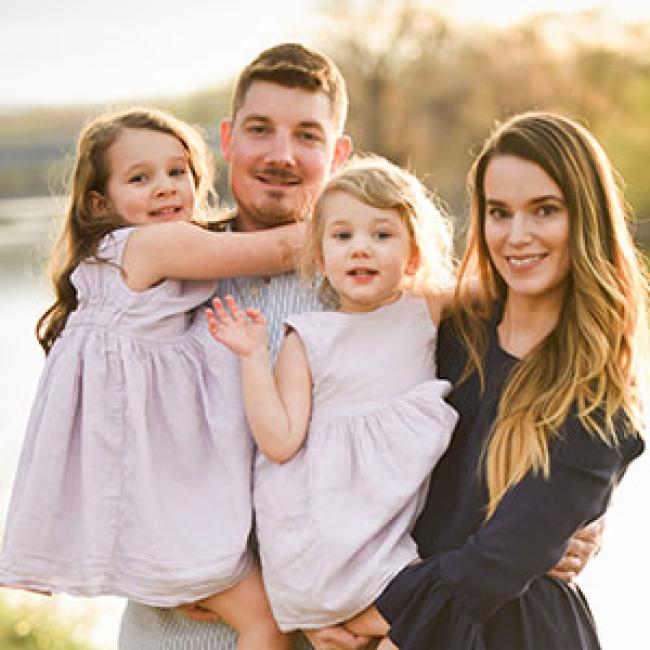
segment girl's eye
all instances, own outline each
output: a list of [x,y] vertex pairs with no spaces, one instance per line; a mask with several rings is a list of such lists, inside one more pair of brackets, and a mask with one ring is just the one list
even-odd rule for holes
[[182,167],[177,167],[172,169],[169,171],[170,176],[181,176],[187,173],[187,169]]
[[129,179],[129,183],[141,183],[146,181],[147,177],[144,173],[139,173],[141,174],[136,174],[130,177]]
[[334,232],[332,235],[333,238],[339,240],[347,240],[351,239],[351,232],[347,231],[337,231],[339,232]]
[[384,240],[389,238],[392,237],[392,232],[384,230],[380,231],[378,231],[375,235],[378,240]]

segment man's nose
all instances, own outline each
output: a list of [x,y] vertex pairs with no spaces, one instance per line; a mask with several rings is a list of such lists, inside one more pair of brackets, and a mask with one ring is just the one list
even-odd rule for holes
[[278,130],[270,143],[270,145],[265,157],[267,162],[273,164],[281,166],[289,167],[295,164],[294,154],[292,142],[290,134],[281,130]]

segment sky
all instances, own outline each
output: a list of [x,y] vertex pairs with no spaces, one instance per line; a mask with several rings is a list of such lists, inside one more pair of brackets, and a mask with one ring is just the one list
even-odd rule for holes
[[[319,9],[327,0],[122,0],[20,0],[3,3],[0,30],[0,110],[9,111],[28,105],[60,105],[80,103],[94,103],[177,96],[220,83],[232,78],[238,70],[264,48],[284,40],[297,40],[316,47],[319,24]],[[543,11],[570,12],[605,6],[615,17],[626,20],[650,19],[650,3],[627,0],[423,0],[461,22],[509,23]]]

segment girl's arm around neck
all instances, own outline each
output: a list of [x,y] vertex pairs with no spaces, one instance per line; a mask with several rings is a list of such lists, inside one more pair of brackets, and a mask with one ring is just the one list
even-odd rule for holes
[[312,383],[307,358],[302,343],[295,332],[291,332],[286,337],[279,353],[275,368],[275,377],[271,374],[268,350],[264,350],[241,359],[243,390],[248,423],[260,450],[273,462],[281,463],[287,461],[299,450],[306,436],[311,406]]
[[167,278],[204,280],[229,277],[279,274],[295,269],[295,251],[303,242],[304,224],[295,224],[249,233],[218,233],[209,231],[192,224],[181,222],[160,224],[151,224],[137,228],[127,242],[122,262],[128,286],[135,290],[144,290]]

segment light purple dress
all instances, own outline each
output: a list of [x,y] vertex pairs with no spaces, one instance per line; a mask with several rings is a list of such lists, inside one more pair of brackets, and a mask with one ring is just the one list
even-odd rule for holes
[[443,399],[451,385],[435,378],[435,331],[425,299],[405,294],[396,302],[368,313],[316,312],[289,317],[287,326],[297,332],[305,348],[313,381],[312,412],[308,436],[298,453],[284,464],[274,464],[259,453],[254,474],[254,501],[263,577],[278,626],[285,631],[320,627],[344,621],[370,606],[396,574],[418,557],[410,532],[422,506],[432,468],[447,447],[458,415]]
[[79,596],[113,595],[163,607],[196,600],[229,587],[243,577],[249,567],[248,539],[251,522],[251,474],[253,444],[245,423],[237,358],[210,338],[203,320],[192,321],[191,311],[212,295],[216,283],[168,280],[140,293],[126,287],[119,270],[124,246],[133,228],[124,228],[105,237],[98,254],[105,262],[85,261],[72,274],[80,302],[46,360],[29,422],[14,486],[0,562],[0,582]]

